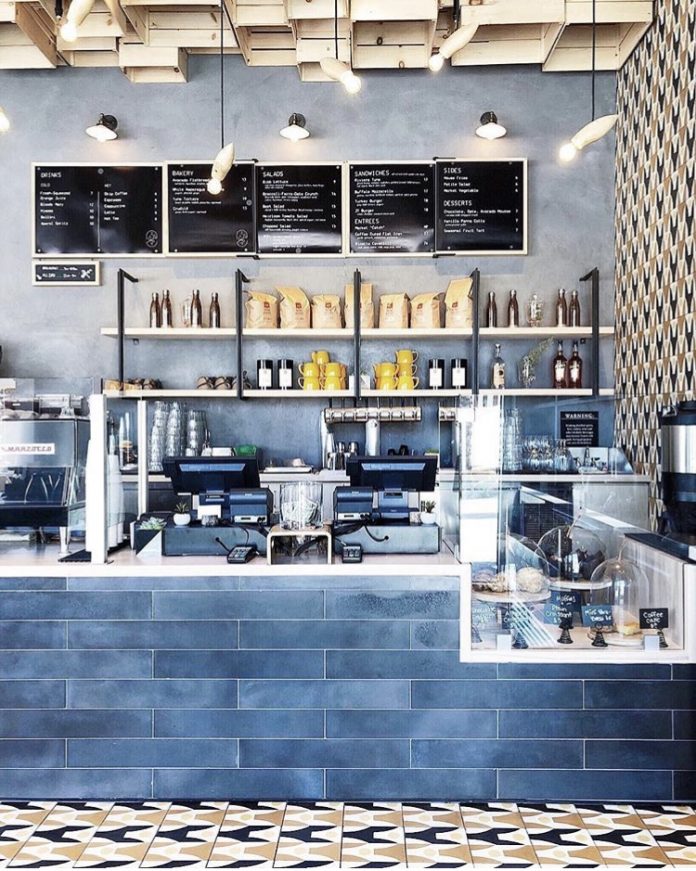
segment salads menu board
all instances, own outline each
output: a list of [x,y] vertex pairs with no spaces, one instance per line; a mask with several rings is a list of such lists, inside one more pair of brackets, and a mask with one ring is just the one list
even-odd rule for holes
[[435,252],[435,228],[434,164],[430,163],[371,163],[367,164],[351,164],[349,170],[350,198],[350,252],[357,254],[431,254]]
[[526,164],[525,160],[483,161],[448,160],[436,162],[437,212],[436,249],[441,253],[477,252],[482,253],[526,253]]
[[342,164],[294,164],[282,165],[266,164],[257,166],[257,200],[256,207],[257,249],[259,254],[292,255],[340,255],[342,251]]
[[202,253],[228,254],[253,253],[255,248],[254,201],[254,165],[250,163],[235,163],[224,181],[222,193],[217,197],[207,192],[207,183],[210,177],[210,163],[170,163],[167,168],[167,205],[169,238],[168,251],[175,254]]
[[39,255],[70,254],[141,255],[162,253],[162,165],[117,166],[113,165],[39,165],[34,167],[34,254]]

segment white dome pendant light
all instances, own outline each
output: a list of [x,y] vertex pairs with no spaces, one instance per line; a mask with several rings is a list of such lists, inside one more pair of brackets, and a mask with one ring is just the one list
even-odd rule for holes
[[310,133],[306,126],[306,120],[303,114],[297,113],[293,113],[288,120],[288,125],[280,130],[280,135],[285,138],[293,142],[297,142],[310,137]]
[[352,94],[357,94],[361,90],[362,84],[361,78],[354,73],[350,65],[339,60],[338,31],[338,0],[334,0],[334,32],[335,58],[328,57],[320,60],[320,66],[323,72],[331,78],[343,85],[347,93]]
[[564,163],[568,163],[575,159],[578,153],[590,145],[602,138],[613,129],[618,120],[618,114],[610,114],[595,118],[596,42],[596,0],[592,0],[592,38],[591,61],[591,108],[592,120],[578,131],[570,140],[562,145],[559,151],[559,159]]
[[212,165],[210,178],[207,183],[207,190],[210,195],[217,196],[223,191],[223,183],[229,172],[234,162],[235,150],[233,143],[225,144],[224,91],[224,17],[225,13],[224,0],[220,0],[220,139],[221,145]]
[[478,24],[469,24],[457,28],[444,41],[437,52],[431,56],[428,63],[429,69],[433,72],[438,72],[443,68],[445,61],[469,44],[475,35],[478,29]]

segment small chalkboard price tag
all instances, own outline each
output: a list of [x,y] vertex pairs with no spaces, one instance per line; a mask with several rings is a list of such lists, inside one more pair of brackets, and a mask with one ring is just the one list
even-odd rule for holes
[[490,603],[473,603],[471,611],[471,618],[472,626],[480,629],[497,624],[497,609],[495,605]]
[[606,629],[612,627],[614,622],[613,617],[612,606],[608,605],[586,605],[582,607],[582,619],[585,626],[598,629]]
[[648,609],[639,609],[639,624],[641,629],[648,630],[663,630],[669,628],[669,621],[668,617],[669,613],[669,608],[650,608]]
[[56,262],[42,261],[35,261],[32,265],[32,283],[36,286],[100,286],[100,265],[99,261],[85,262],[72,262],[60,261]]
[[544,605],[544,623],[552,625],[560,625],[561,621],[572,620],[573,616],[573,610],[566,605],[556,602],[549,602]]

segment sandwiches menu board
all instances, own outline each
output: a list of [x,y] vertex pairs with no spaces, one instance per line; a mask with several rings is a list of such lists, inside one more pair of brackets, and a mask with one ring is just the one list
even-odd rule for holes
[[162,165],[35,165],[34,170],[34,255],[78,254],[125,255],[149,255],[162,253]]
[[525,160],[487,161],[445,160],[436,162],[437,212],[436,247],[439,253],[526,253],[526,161]]
[[432,254],[435,250],[435,220],[434,165],[429,163],[354,163],[349,166],[350,200],[350,252],[356,254]]
[[257,166],[257,199],[256,206],[257,250],[260,255],[338,255],[342,254],[342,164],[264,164]]
[[170,253],[179,254],[205,253],[227,255],[253,253],[255,249],[254,202],[254,165],[250,163],[235,163],[224,181],[222,194],[216,196],[208,193],[207,182],[210,177],[210,162],[202,163],[172,163],[167,166],[168,249]]

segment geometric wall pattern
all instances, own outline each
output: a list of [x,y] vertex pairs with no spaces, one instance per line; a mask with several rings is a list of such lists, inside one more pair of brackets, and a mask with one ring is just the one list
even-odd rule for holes
[[661,514],[659,411],[666,405],[695,396],[696,254],[696,75],[696,2],[692,0],[657,0],[656,23],[618,75],[617,91],[616,210],[616,333],[615,377],[617,402],[616,442],[625,449],[638,472],[651,475],[650,508],[653,523]]

